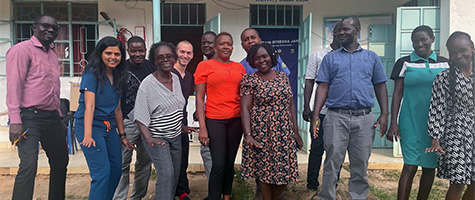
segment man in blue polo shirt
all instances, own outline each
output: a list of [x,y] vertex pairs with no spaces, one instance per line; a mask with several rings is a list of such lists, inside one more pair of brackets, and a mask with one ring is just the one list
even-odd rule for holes
[[[313,118],[311,128],[314,137],[318,137],[319,123],[319,115],[324,103],[329,108],[323,125],[325,132],[323,137],[326,154],[321,191],[317,196],[321,199],[335,199],[335,186],[339,169],[344,160],[345,154],[348,149],[350,165],[349,193],[352,199],[366,199],[369,191],[369,185],[366,171],[375,134],[375,127],[380,126],[380,136],[384,135],[387,129],[388,107],[386,84],[387,79],[381,62],[377,54],[371,51],[362,49],[357,40],[361,27],[358,17],[344,17],[338,26],[336,34],[342,47],[326,55],[322,62],[316,81],[318,85]],[[375,123],[371,109],[374,105],[373,89],[375,93],[381,109],[381,114]]]
[[[245,50],[248,54],[251,47],[256,44],[260,44],[262,42],[260,37],[258,31],[252,28],[246,28],[241,34],[241,44],[244,50]],[[277,58],[277,65],[271,69],[274,69],[272,70],[282,71],[286,73],[287,75],[291,74],[289,69],[283,61],[279,55]],[[247,74],[251,74],[256,72],[259,70],[251,67],[247,61],[245,57],[240,63],[243,65]]]

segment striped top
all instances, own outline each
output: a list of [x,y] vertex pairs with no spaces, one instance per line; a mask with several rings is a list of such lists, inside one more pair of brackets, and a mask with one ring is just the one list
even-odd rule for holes
[[142,82],[139,88],[136,99],[134,111],[134,120],[138,121],[148,127],[153,137],[174,138],[181,134],[183,111],[185,104],[185,100],[182,93],[179,79],[176,75],[172,73],[172,85],[173,91],[171,91],[156,79],[153,74],[148,75]]

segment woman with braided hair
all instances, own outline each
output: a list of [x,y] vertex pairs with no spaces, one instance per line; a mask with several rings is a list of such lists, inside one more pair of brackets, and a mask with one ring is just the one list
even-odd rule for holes
[[[449,53],[449,61],[450,68],[438,74],[434,82],[433,87],[429,115],[428,127],[429,135],[432,139],[432,143],[431,147],[426,149],[426,153],[435,151],[438,155],[438,178],[450,179],[450,185],[445,199],[454,199],[473,200],[475,193],[474,187],[475,183],[475,150],[474,146],[475,130],[475,100],[474,96],[475,92],[474,53],[475,51],[473,42],[467,33],[457,31],[451,34],[447,41],[446,45]],[[468,186],[462,198],[462,193],[465,185]]]

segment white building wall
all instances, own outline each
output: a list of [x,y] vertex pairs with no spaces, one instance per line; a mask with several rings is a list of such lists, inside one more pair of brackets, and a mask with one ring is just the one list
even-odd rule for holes
[[[234,51],[231,60],[239,61],[247,55],[240,45],[240,35],[241,31],[249,26],[249,9],[245,9],[251,4],[276,5],[303,5],[302,20],[311,12],[313,13],[312,36],[311,52],[321,49],[323,44],[323,39],[324,17],[330,17],[352,15],[390,14],[395,15],[397,7],[401,5],[404,0],[399,1],[387,0],[383,1],[379,0],[334,0],[330,1],[326,0],[279,0],[270,2],[261,0],[249,0],[233,1],[234,5],[228,4],[218,1],[222,5],[230,9],[222,7],[214,2],[209,0],[203,1],[193,1],[193,3],[206,3],[206,17],[208,21],[217,14],[221,12],[221,31],[226,31],[232,34],[234,41]],[[152,30],[152,2],[134,2],[124,3],[123,1],[105,0],[98,0],[99,12],[104,11],[112,18],[116,19],[118,28],[125,27],[132,31],[135,25],[145,25],[147,33],[147,46],[151,46]],[[362,31],[361,40],[364,45],[367,40],[368,34],[368,25],[364,19],[362,19]],[[100,31],[100,37],[112,34],[108,25],[102,25]],[[386,19],[372,22],[380,24],[386,24],[391,23],[390,16]],[[172,0],[165,2],[182,3],[190,2],[185,0]],[[134,9],[127,8],[135,5]],[[144,10],[146,21],[144,18]],[[101,21],[103,17],[99,17]]]

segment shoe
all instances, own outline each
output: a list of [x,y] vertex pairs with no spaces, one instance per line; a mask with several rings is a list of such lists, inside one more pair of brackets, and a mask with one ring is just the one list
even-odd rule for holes
[[208,199],[210,198],[206,197],[202,200],[210,200]]
[[184,193],[179,196],[179,200],[191,200],[188,196],[188,194],[186,193]]

